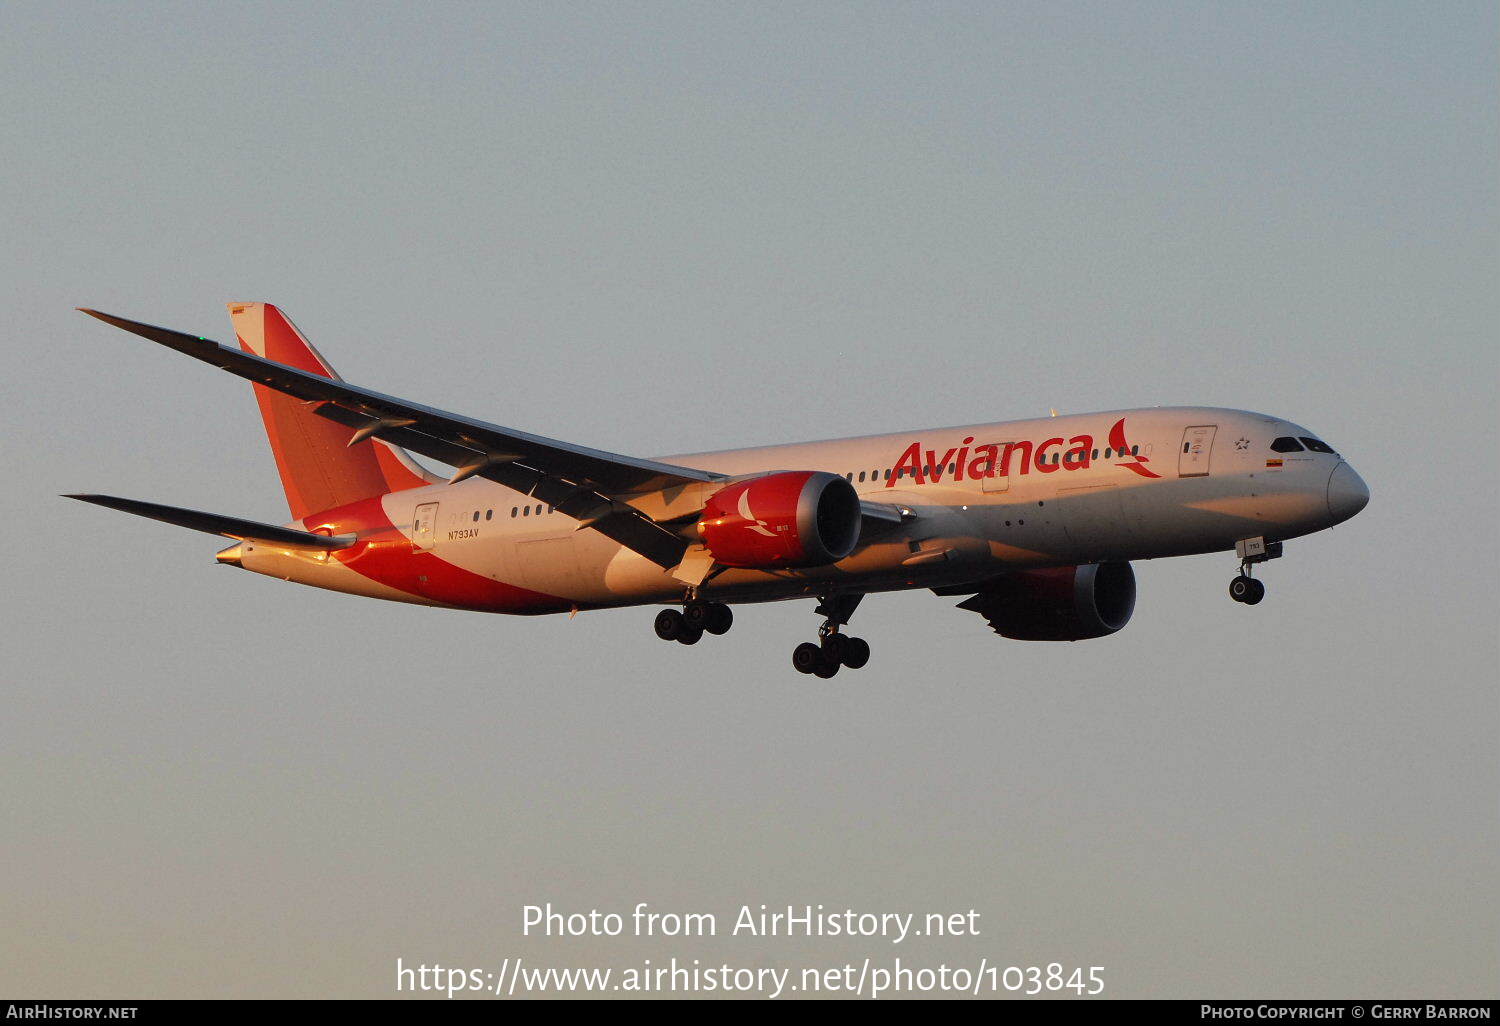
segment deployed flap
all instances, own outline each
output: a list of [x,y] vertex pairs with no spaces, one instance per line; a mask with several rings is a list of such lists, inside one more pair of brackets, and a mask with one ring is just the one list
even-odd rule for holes
[[355,542],[354,535],[328,536],[220,515],[153,503],[110,496],[89,494],[73,494],[64,496],[190,529],[238,540],[259,541],[282,547],[333,550],[347,548]]

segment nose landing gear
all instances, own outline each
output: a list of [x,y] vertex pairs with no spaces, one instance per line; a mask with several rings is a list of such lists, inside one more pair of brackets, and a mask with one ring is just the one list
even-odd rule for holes
[[1283,548],[1281,542],[1267,542],[1263,537],[1241,540],[1236,543],[1236,554],[1242,559],[1239,574],[1230,582],[1229,595],[1234,601],[1249,605],[1256,605],[1264,598],[1266,590],[1264,584],[1251,576],[1253,564],[1281,557]]
[[870,647],[863,639],[839,633],[839,628],[847,623],[863,596],[858,594],[823,597],[815,611],[827,617],[819,629],[819,643],[804,642],[794,649],[792,660],[794,668],[799,672],[825,679],[831,678],[843,667],[858,669],[866,665],[870,657]]

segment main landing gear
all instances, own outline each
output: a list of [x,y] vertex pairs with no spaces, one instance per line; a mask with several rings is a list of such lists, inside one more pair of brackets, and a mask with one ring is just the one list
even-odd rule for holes
[[870,647],[863,639],[839,633],[839,628],[846,624],[863,595],[841,595],[824,597],[814,611],[827,617],[819,629],[820,643],[803,643],[794,648],[792,660],[794,668],[799,672],[825,679],[831,678],[843,667],[858,669],[866,665],[870,656]]
[[683,610],[663,609],[655,618],[654,629],[660,639],[688,645],[696,644],[704,634],[724,635],[733,625],[733,612],[727,604],[716,602],[709,602],[693,599],[686,603]]
[[1266,590],[1264,584],[1251,576],[1253,564],[1280,557],[1283,549],[1282,542],[1267,542],[1263,537],[1257,537],[1236,542],[1236,554],[1242,559],[1239,574],[1230,582],[1229,593],[1232,600],[1249,605],[1256,605],[1264,598]]

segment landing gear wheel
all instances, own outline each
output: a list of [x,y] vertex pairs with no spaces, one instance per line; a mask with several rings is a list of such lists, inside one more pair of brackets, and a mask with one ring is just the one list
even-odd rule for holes
[[806,674],[814,673],[817,667],[823,663],[823,655],[822,650],[818,645],[809,642],[798,645],[794,650],[792,658],[793,666],[798,672]]
[[845,637],[840,660],[845,667],[856,670],[866,666],[870,657],[870,648],[867,642],[857,637]]
[[1232,580],[1229,590],[1230,596],[1234,601],[1250,605],[1258,604],[1265,596],[1265,585],[1258,580],[1245,575],[1240,575]]
[[703,630],[684,624],[682,632],[678,634],[675,640],[684,645],[695,645],[703,636]]
[[824,679],[833,678],[838,672],[842,663],[829,658],[824,654],[820,653],[819,661],[812,671],[815,676]]
[[831,633],[823,637],[821,643],[821,653],[826,660],[834,664],[839,664],[843,662],[849,639],[841,634]]
[[733,624],[733,614],[731,609],[726,603],[709,603],[707,620],[703,628],[711,634],[720,635],[726,634]]
[[733,622],[733,615],[729,607],[724,603],[693,600],[687,603],[681,614],[685,625],[690,629],[721,636],[729,630]]
[[674,609],[664,609],[657,614],[654,623],[654,631],[660,639],[667,641],[677,640],[683,632],[687,630],[687,624],[682,613]]
[[683,610],[683,616],[687,625],[700,631],[706,628],[709,617],[710,604],[704,602],[694,601],[688,603]]

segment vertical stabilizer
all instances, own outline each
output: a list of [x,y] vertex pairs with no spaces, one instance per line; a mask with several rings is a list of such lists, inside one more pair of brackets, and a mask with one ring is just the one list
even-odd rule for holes
[[[439,479],[420,468],[405,451],[376,438],[348,446],[354,430],[319,416],[305,402],[254,383],[256,397],[293,519],[301,519],[316,512],[379,495],[434,483]],[[242,349],[273,361],[336,380],[337,374],[282,312],[270,303],[249,302],[227,304]]]

